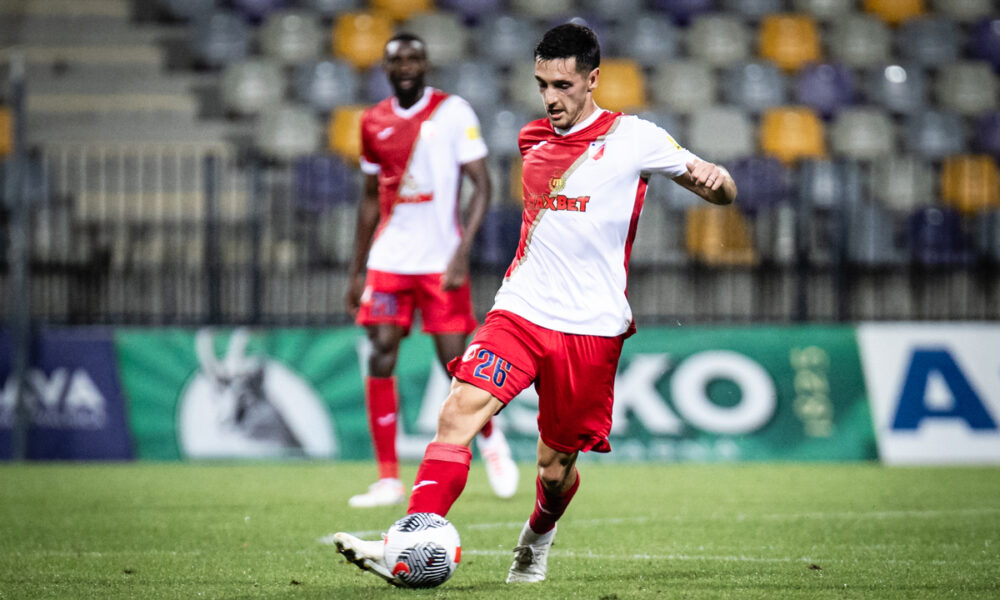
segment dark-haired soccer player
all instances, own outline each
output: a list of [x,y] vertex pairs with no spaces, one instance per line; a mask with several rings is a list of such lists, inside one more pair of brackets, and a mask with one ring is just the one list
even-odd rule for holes
[[[473,315],[469,279],[469,251],[490,199],[490,180],[485,159],[487,152],[475,113],[464,99],[424,85],[428,66],[425,44],[416,36],[404,33],[394,36],[385,46],[383,65],[394,94],[363,113],[361,124],[361,166],[365,175],[364,196],[359,208],[355,246],[346,305],[359,324],[366,327],[372,348],[365,388],[370,429],[380,477],[366,492],[349,498],[352,507],[374,507],[401,503],[405,499],[396,450],[398,396],[393,375],[400,343],[410,330],[416,308],[421,311],[424,331],[433,337],[438,358],[443,365],[460,355],[477,323]],[[503,498],[515,494],[519,475],[503,433],[486,420],[477,439],[493,491]],[[458,219],[458,194],[463,174],[474,185],[463,229]]]
[[[535,75],[547,117],[524,126],[518,139],[523,161],[524,212],[519,246],[488,316],[461,358],[448,364],[455,381],[439,417],[437,435],[420,466],[407,512],[447,513],[464,488],[471,456],[468,445],[480,426],[527,386],[534,384],[539,395],[538,473],[534,508],[519,537],[507,582],[535,582],[545,580],[547,556],[559,520],[579,487],[580,478],[575,465],[579,451],[608,452],[615,375],[622,345],[635,328],[625,292],[630,251],[650,174],[661,173],[710,202],[729,205],[736,198],[737,188],[727,170],[698,158],[677,144],[667,132],[637,117],[607,111],[596,106],[592,94],[599,81],[600,50],[594,33],[586,27],[569,24],[550,29],[535,48]],[[393,566],[384,564],[380,543],[363,541],[347,533],[336,534],[337,549],[352,562],[393,582]]]

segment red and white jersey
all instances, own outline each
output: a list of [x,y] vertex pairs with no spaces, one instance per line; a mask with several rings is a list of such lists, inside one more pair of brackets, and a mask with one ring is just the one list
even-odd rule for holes
[[427,87],[418,102],[408,109],[401,108],[393,95],[363,112],[361,123],[361,168],[365,174],[378,175],[380,220],[367,262],[369,269],[401,274],[443,273],[461,238],[461,228],[458,219],[458,194],[461,175],[459,166],[487,156],[487,149],[480,132],[479,122],[473,110],[464,99]]
[[679,145],[665,130],[639,117],[600,110],[565,133],[556,131],[547,119],[533,121],[520,130],[519,145],[523,160],[523,193],[524,207],[520,240],[514,259],[497,294],[493,309],[509,310],[542,327],[573,334],[615,336],[624,333],[632,326],[632,313],[625,294],[629,257],[650,174],[661,173],[672,178],[686,173],[686,164],[697,157]]

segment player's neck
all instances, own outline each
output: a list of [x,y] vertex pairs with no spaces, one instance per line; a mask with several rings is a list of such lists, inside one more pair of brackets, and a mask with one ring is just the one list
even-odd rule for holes
[[564,135],[581,129],[590,125],[599,115],[603,110],[593,102],[588,102],[579,117],[567,128],[552,127],[558,135]]
[[396,93],[395,96],[397,104],[400,108],[405,110],[410,108],[419,102],[425,94],[426,86],[421,86],[415,89],[412,93],[402,94]]

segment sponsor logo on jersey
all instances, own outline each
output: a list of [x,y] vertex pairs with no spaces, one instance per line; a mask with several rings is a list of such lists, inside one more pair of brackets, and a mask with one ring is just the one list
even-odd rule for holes
[[377,139],[383,140],[387,139],[394,131],[394,126],[390,126],[384,129],[383,129],[376,134]]
[[586,212],[588,204],[591,196],[569,197],[562,195],[531,194],[527,196],[524,203],[527,210],[540,210],[545,209],[559,211]]
[[476,126],[469,126],[465,131],[466,137],[470,140],[477,140],[481,138],[480,128]]

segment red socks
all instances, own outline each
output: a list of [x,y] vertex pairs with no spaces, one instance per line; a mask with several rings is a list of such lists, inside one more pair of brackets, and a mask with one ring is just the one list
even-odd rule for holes
[[419,467],[411,495],[407,514],[427,512],[445,516],[463,491],[467,481],[472,455],[468,447],[460,445],[432,442],[427,447],[424,458]]
[[545,491],[540,478],[536,478],[536,501],[534,510],[529,519],[529,525],[532,531],[540,535],[544,534],[552,530],[558,519],[562,516],[579,487],[580,483],[579,473],[577,470],[575,483],[563,493]]
[[366,380],[366,396],[368,412],[369,426],[380,478],[399,478],[399,467],[396,449],[397,421],[397,402],[396,381],[394,377],[382,378],[368,376]]

